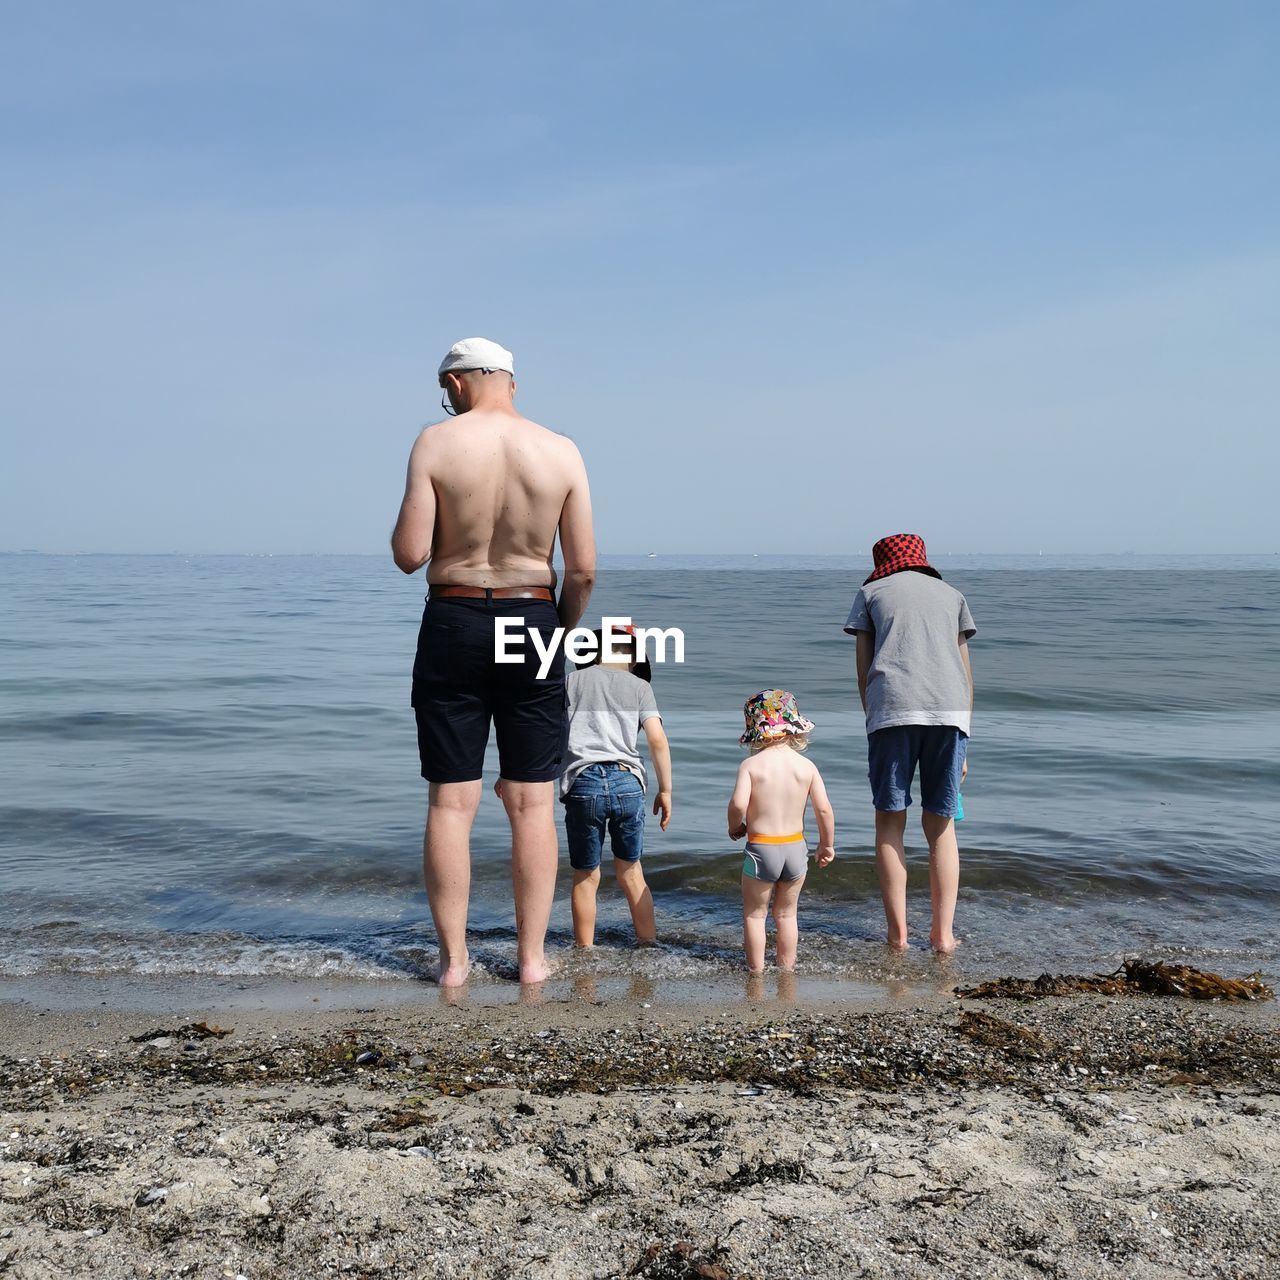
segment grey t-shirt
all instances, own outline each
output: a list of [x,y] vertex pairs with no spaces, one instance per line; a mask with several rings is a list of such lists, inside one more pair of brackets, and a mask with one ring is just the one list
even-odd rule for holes
[[560,783],[561,797],[568,794],[578,773],[589,764],[615,761],[622,764],[647,787],[646,772],[637,748],[637,735],[644,721],[660,713],[650,684],[624,669],[593,665],[572,671],[567,678],[569,713],[568,765]]
[[866,732],[901,725],[951,725],[969,735],[971,694],[957,637],[972,637],[977,631],[963,594],[939,579],[907,569],[865,585],[858,593],[844,628],[847,633],[868,632],[874,637],[874,652],[866,687]]

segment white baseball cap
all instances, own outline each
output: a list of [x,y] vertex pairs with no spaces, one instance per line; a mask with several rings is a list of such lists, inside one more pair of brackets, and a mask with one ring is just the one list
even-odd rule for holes
[[514,358],[512,353],[493,341],[480,337],[462,339],[451,347],[438,368],[438,378],[442,380],[445,373],[469,370],[504,371],[514,376]]

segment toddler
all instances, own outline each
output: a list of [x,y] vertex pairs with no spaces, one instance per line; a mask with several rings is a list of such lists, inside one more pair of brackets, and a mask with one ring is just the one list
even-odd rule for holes
[[756,694],[744,704],[745,730],[739,741],[752,752],[740,766],[728,810],[729,837],[734,840],[747,836],[742,873],[744,951],[749,972],[763,972],[766,940],[766,916],[772,906],[775,934],[775,959],[780,970],[794,970],[798,941],[797,902],[805,879],[809,854],[803,831],[806,806],[811,804],[819,829],[818,866],[827,867],[834,859],[834,813],[817,767],[802,755],[814,723],[800,715],[794,695],[774,688]]

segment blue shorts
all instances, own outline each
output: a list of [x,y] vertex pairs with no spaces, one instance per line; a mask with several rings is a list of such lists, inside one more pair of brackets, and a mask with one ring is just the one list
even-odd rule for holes
[[571,865],[575,870],[591,871],[600,867],[606,830],[609,836],[613,858],[633,863],[642,856],[645,815],[645,791],[636,774],[613,763],[589,765],[577,775],[570,791],[564,798],[566,831]]
[[912,805],[911,786],[918,764],[920,773],[921,804],[924,809],[944,818],[956,818],[960,812],[960,786],[968,739],[957,727],[941,725],[902,725],[871,732],[868,738],[869,775],[875,809],[886,812],[903,811]]

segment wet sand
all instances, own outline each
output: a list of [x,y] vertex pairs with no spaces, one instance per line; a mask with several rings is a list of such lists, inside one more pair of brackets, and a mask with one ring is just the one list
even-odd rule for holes
[[[160,988],[143,1007],[58,1000],[0,1003],[0,1274],[24,1277],[247,1276],[643,1277],[938,1276],[1272,1276],[1280,1273],[1280,1020],[1274,1005],[1226,1006],[1147,998],[962,1001],[934,992],[904,1000],[785,1002],[766,984],[755,999],[706,1003],[563,996],[537,1003],[423,1000],[391,1007],[357,1003],[358,991],[299,1010],[251,994],[197,1004],[189,988]],[[231,1032],[219,1037],[193,1029],[199,1021]]]

